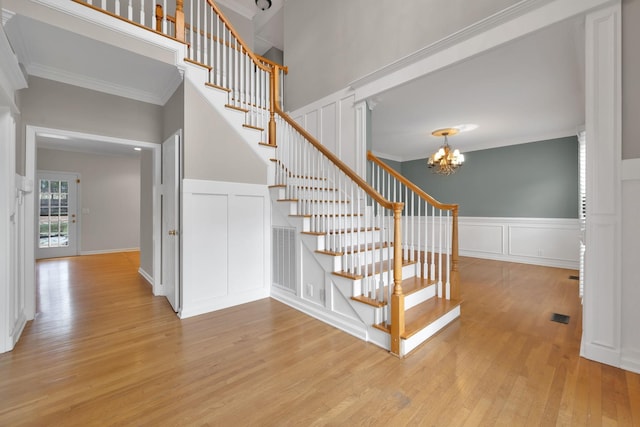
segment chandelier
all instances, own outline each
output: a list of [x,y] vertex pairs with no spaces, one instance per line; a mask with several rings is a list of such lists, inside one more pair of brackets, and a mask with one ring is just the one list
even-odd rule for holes
[[439,129],[432,132],[432,135],[439,137],[444,137],[444,144],[439,149],[439,150],[430,156],[427,161],[429,168],[433,169],[433,172],[442,175],[452,175],[464,162],[464,156],[458,149],[452,150],[448,143],[447,137],[458,133],[458,129],[454,128],[446,128],[444,129]]

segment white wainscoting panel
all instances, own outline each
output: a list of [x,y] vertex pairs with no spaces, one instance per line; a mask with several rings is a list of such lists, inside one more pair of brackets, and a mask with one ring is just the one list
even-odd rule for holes
[[623,160],[622,203],[622,313],[622,360],[621,367],[640,374],[640,334],[637,327],[640,323],[640,282],[638,272],[638,262],[640,255],[640,159]]
[[[563,268],[579,269],[579,226],[578,219],[521,218],[459,217],[459,255],[464,256]],[[424,234],[425,217],[415,217],[413,227],[410,219],[403,221],[403,229],[413,230],[416,241],[418,229]],[[436,240],[435,249],[439,251],[439,219],[436,220],[435,233],[432,233],[431,218],[429,216],[429,250],[432,249],[432,235]],[[420,247],[424,248],[424,238],[420,237]]]
[[350,167],[358,172],[364,162],[366,154],[366,135],[356,135],[356,116],[353,91],[346,89],[330,95],[324,98],[290,113],[295,120]]
[[182,246],[182,308],[179,316],[184,318],[268,297],[270,285],[270,202],[266,186],[260,185],[184,179],[183,184],[183,201],[181,242]]

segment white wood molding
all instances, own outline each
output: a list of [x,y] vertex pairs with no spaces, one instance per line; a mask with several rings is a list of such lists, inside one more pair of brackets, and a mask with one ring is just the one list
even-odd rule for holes
[[179,314],[181,319],[268,297],[271,286],[271,202],[266,185],[185,179],[183,183],[182,196],[183,213],[182,224],[182,309]]
[[[464,256],[502,261],[571,269],[579,269],[579,252],[580,232],[578,219],[549,218],[459,217],[459,255]],[[424,217],[416,218],[420,229],[424,231]],[[439,241],[436,225],[436,242]],[[418,229],[417,222],[413,229]],[[436,250],[440,249],[436,244]]]
[[133,247],[131,248],[119,248],[102,250],[84,251],[80,251],[79,254],[81,256],[87,256],[103,254],[119,253],[128,252],[133,252],[138,251],[141,249],[138,247]]
[[138,270],[138,273],[147,281],[149,285],[153,287],[153,282],[154,284],[153,278],[150,274],[140,267]]
[[15,103],[14,96],[15,91],[22,89],[27,87],[27,81],[19,65],[18,60],[10,45],[5,33],[4,28],[0,26],[0,64],[2,64],[0,67],[0,106],[7,105],[13,114],[18,113],[18,109]]
[[346,89],[334,93],[289,113],[297,122],[357,173],[364,177],[366,166],[366,110],[366,103],[355,105],[353,91]]
[[612,0],[587,0],[575,1],[553,0],[523,0],[508,8],[444,38],[399,60],[354,81],[349,85],[356,93],[355,98],[356,102],[374,97],[387,90],[458,62],[545,27],[569,18],[612,3]]
[[640,180],[640,157],[635,159],[627,159],[622,161],[622,166],[621,179],[624,181],[636,180]]
[[585,265],[585,275],[581,356],[614,366],[621,366],[621,296],[622,290],[621,279],[621,111],[621,5],[617,0],[614,5],[588,14],[585,23],[586,57],[586,125],[587,163],[587,188],[586,241],[587,261]]

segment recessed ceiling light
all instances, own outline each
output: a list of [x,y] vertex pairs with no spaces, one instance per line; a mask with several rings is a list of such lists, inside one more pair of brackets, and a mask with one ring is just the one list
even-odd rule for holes
[[478,125],[476,124],[460,124],[452,127],[458,130],[458,132],[466,132],[474,130],[478,128]]
[[134,147],[134,150],[136,151],[140,151],[143,150],[139,147]]

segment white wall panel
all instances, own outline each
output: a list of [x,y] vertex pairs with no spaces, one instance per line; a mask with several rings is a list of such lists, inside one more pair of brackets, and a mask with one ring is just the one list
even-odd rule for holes
[[183,180],[182,245],[182,309],[180,316],[184,318],[264,298],[269,295],[270,279],[270,205],[266,186],[258,185],[196,180]]
[[[230,199],[228,210],[229,236],[231,236],[228,242],[229,252],[229,289],[236,293],[262,289],[266,266],[264,262],[265,234],[264,219],[265,205],[266,201],[263,195],[237,195]],[[251,268],[247,267],[247,262],[252,262]]]
[[478,253],[497,254],[501,254],[505,253],[503,244],[504,238],[504,226],[498,225],[485,224],[481,222],[475,223],[463,223],[459,218],[459,247],[465,251]]
[[364,162],[366,153],[366,135],[360,135],[356,138],[356,115],[354,105],[354,94],[347,89],[331,95],[311,104],[290,113],[293,118],[351,168],[357,171]]
[[[467,217],[459,217],[459,255],[464,256],[555,267],[574,269],[579,269],[579,225],[577,219],[517,218]],[[436,219],[435,235],[437,252],[440,233],[438,223]],[[429,217],[429,251],[432,247],[432,238],[431,217]],[[419,229],[424,233],[424,217],[420,217]],[[413,229],[417,240],[418,221],[416,217]],[[421,246],[424,246],[424,237],[420,236]],[[412,227],[405,222],[403,228]]]
[[337,128],[338,120],[336,116],[337,112],[336,103],[331,103],[321,108],[321,132],[318,136],[324,146],[325,146],[333,152],[339,155],[339,148],[337,144],[338,139]]

